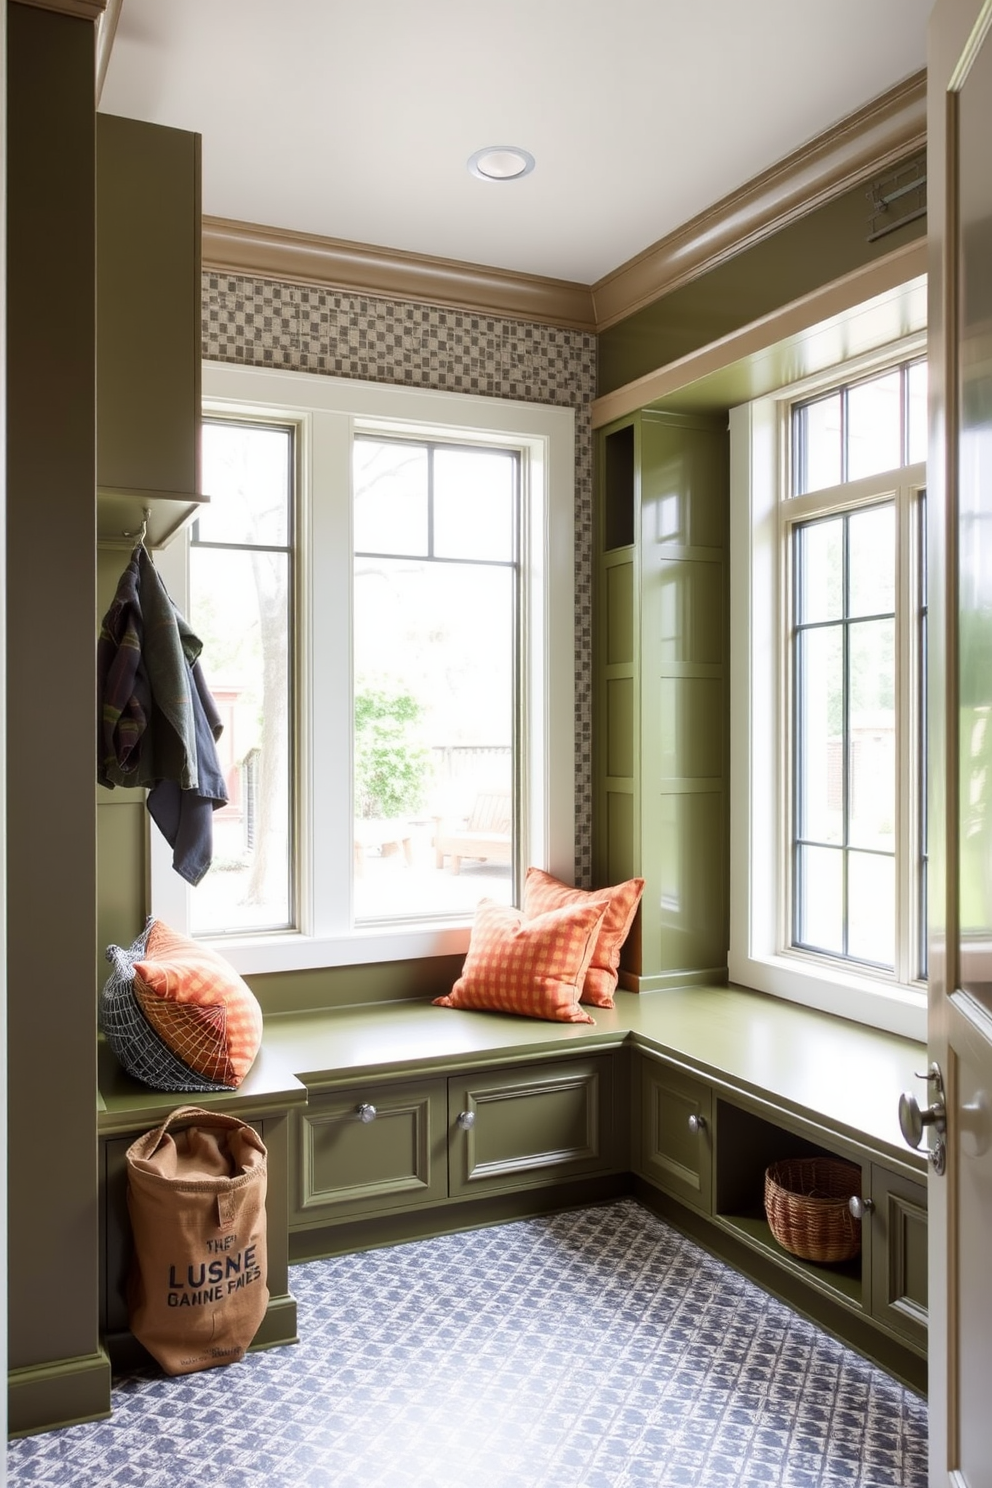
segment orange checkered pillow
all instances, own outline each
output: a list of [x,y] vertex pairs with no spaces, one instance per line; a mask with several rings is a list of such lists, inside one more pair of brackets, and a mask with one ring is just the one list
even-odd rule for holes
[[135,964],[133,990],[138,1006],[155,1032],[175,1055],[199,1076],[228,1088],[238,1088],[252,1065],[261,1042],[262,1020],[260,1005],[246,983],[220,955],[181,936],[159,920],[152,921],[142,959]]
[[448,995],[434,1000],[437,1006],[507,1012],[555,1021],[592,1023],[593,1019],[579,1006],[579,995],[604,911],[604,905],[566,906],[527,920],[519,909],[484,899],[476,911],[469,948],[461,975]]
[[614,1007],[613,994],[617,985],[620,951],[627,937],[643,891],[644,879],[635,878],[615,886],[587,891],[568,886],[542,870],[530,866],[526,872],[523,900],[523,913],[528,918],[542,915],[553,909],[586,903],[601,904],[605,909],[598,937],[582,988],[581,1001],[587,1004],[608,1008]]

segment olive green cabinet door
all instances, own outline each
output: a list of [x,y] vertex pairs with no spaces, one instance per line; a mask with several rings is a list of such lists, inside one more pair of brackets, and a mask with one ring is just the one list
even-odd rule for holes
[[870,1221],[871,1311],[876,1320],[911,1343],[925,1349],[927,1342],[928,1277],[927,1191],[925,1183],[918,1183],[873,1164],[871,1168],[871,1200]]
[[452,1198],[536,1186],[613,1167],[613,1103],[614,1067],[611,1055],[586,1059],[513,1067],[450,1078],[448,1085],[448,1114],[450,1129],[449,1188]]
[[712,1206],[712,1093],[708,1085],[645,1054],[639,1061],[637,1083],[639,1091],[639,1130],[635,1130],[636,1169],[640,1175],[666,1192],[708,1215]]
[[295,1228],[323,1225],[346,1216],[409,1208],[442,1200],[447,1196],[445,1080],[363,1087],[311,1094],[308,1106],[298,1113],[297,1172],[291,1224]]
[[107,114],[97,115],[97,476],[99,500],[99,535],[120,540],[121,530],[134,527],[144,507],[150,508],[148,537],[156,545],[169,536],[201,497],[200,444],[201,412],[201,228],[200,137],[196,133]]

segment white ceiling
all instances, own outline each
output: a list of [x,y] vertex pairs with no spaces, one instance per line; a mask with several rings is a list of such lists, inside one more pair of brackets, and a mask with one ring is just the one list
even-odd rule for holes
[[[123,0],[100,109],[197,131],[203,135],[203,210],[207,214],[591,284],[838,120],[924,66],[930,0],[490,0],[277,0]],[[470,154],[489,144],[519,144],[537,157],[534,173],[516,182],[486,183],[468,174]]]

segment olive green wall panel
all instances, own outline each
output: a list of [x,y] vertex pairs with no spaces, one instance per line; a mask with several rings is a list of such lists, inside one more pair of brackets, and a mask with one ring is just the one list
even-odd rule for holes
[[[727,463],[729,443],[724,419],[669,414],[649,410],[640,415],[640,453],[639,468],[641,520],[640,543],[645,559],[656,548],[724,550],[729,528]],[[695,555],[680,552],[679,556],[690,557]]]
[[606,629],[605,644],[606,661],[608,665],[631,664],[634,659],[634,565],[630,560],[611,564],[606,568],[604,580],[605,590],[604,620]]
[[281,1013],[302,1012],[374,1002],[430,998],[448,991],[461,973],[464,957],[459,954],[413,960],[320,968],[301,971],[249,976],[245,978],[258,998],[264,1014],[274,1016]]
[[99,985],[109,974],[110,969],[105,957],[106,947],[111,944],[129,945],[142,928],[145,916],[146,890],[145,846],[147,827],[143,792],[115,791],[112,798],[97,804],[97,855],[98,883],[96,976]]
[[605,794],[605,818],[603,837],[606,845],[603,881],[611,883],[621,883],[637,874],[635,841],[634,798],[632,794],[614,789]]
[[[645,410],[601,434],[600,457],[621,429],[633,429],[633,467],[628,473],[635,512],[635,540],[631,552],[608,550],[609,526],[605,511],[599,510],[596,596],[606,633],[600,634],[594,674],[594,777],[598,789],[594,836],[594,872],[602,882],[643,875],[645,888],[637,929],[624,959],[624,986],[644,991],[682,981],[725,977],[729,921],[728,595],[729,473],[725,420]],[[630,571],[634,631],[621,662],[621,644],[612,640],[621,606],[620,564]],[[621,505],[616,460],[609,499]],[[606,501],[606,465],[599,470],[598,497]]]
[[607,747],[606,768],[608,776],[627,777],[634,773],[634,682],[630,678],[608,679],[606,683],[607,729]]
[[745,251],[601,332],[598,341],[598,396],[602,395],[641,377],[926,234],[926,220],[919,219],[870,244],[867,240],[870,205],[862,184]]
[[660,721],[657,762],[658,779],[679,779],[718,778],[722,777],[725,740],[725,685],[722,678],[663,676],[658,680]]
[[[689,971],[698,972],[726,967],[727,929],[726,799],[723,790],[681,791],[650,797],[643,830],[658,843],[658,899],[644,908],[645,977]],[[657,938],[654,946],[649,941],[653,932]]]
[[657,603],[655,609],[655,633],[658,660],[662,663],[721,665],[725,656],[726,614],[726,582],[722,564],[680,558],[660,561],[657,568]]

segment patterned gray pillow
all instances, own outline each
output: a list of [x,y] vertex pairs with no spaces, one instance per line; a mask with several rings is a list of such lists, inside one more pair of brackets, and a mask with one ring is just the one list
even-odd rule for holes
[[101,992],[100,1005],[100,1024],[110,1046],[125,1070],[136,1079],[158,1090],[202,1093],[230,1088],[225,1085],[207,1080],[193,1070],[174,1054],[145,1018],[133,991],[135,965],[145,958],[147,940],[154,917],[149,917],[140,936],[126,949],[114,944],[107,947],[105,954],[113,969]]

